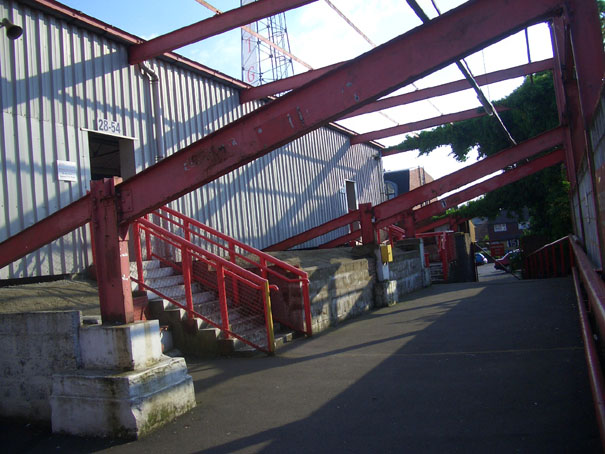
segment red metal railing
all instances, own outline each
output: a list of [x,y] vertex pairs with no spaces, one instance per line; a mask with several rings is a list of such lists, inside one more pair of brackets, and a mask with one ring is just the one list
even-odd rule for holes
[[580,322],[585,349],[585,353],[599,430],[603,449],[605,450],[605,382],[603,378],[603,372],[600,362],[598,352],[604,345],[597,347],[591,324],[591,317],[601,340],[605,334],[605,284],[592,265],[589,259],[578,243],[576,237],[570,236],[565,238],[568,242],[574,261],[572,270],[580,318]]
[[[136,276],[132,275],[130,279],[139,285],[139,289],[148,290],[169,301],[176,306],[186,310],[190,319],[196,317],[221,330],[228,336],[232,336],[256,348],[269,353],[274,351],[274,338],[270,296],[270,285],[266,279],[198,246],[175,234],[145,219],[139,219],[134,224],[134,234],[137,271]],[[171,267],[183,275],[184,285],[184,301],[166,290],[149,285],[145,281],[143,263],[143,251],[148,260],[156,259],[161,261],[163,265]],[[199,283],[208,296],[202,304],[195,304],[193,283]],[[140,246],[145,243],[145,250]]]
[[454,231],[445,231],[441,232],[435,232],[417,233],[416,238],[434,238],[436,242],[437,250],[442,267],[443,273],[443,280],[447,281],[449,274],[449,264],[456,259],[456,254],[455,245],[453,239]]
[[574,265],[574,255],[572,249],[572,244],[569,237],[565,237],[544,246],[525,257],[523,263],[523,277],[527,279],[549,278],[569,275]]
[[304,271],[272,256],[232,238],[212,228],[167,207],[163,207],[148,215],[148,220],[154,220],[156,224],[161,224],[166,229],[205,250],[210,251],[234,264],[238,265],[266,279],[276,287],[272,289],[271,298],[273,319],[286,326],[310,336],[312,335],[312,323],[310,306],[308,274]]

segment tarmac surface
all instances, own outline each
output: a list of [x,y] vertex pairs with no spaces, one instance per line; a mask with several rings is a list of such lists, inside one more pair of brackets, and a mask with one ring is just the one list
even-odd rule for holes
[[297,340],[280,349],[276,355],[187,362],[195,384],[197,408],[141,440],[128,443],[53,435],[44,428],[3,423],[0,441],[10,452],[211,453],[486,453],[540,453],[601,452],[579,329],[574,292],[570,279],[521,281],[488,265],[480,267],[480,283],[435,285],[406,296],[395,306],[378,310],[309,339]]

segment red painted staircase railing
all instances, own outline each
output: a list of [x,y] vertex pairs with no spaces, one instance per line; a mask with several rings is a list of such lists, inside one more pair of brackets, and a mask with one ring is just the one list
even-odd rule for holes
[[[271,292],[271,304],[273,319],[283,325],[309,336],[312,336],[312,324],[309,294],[309,281],[307,273],[300,269],[222,233],[194,219],[188,217],[168,207],[162,207],[147,215],[147,219],[202,249],[213,253],[223,258],[232,264],[255,274],[265,279],[273,286]],[[237,287],[233,287],[233,293],[237,297]],[[145,249],[150,250],[149,240]]]

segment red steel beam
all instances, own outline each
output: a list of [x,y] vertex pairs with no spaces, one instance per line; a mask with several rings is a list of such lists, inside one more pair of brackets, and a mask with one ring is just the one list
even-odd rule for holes
[[[360,214],[359,209],[355,211],[351,212],[297,235],[264,249],[266,251],[275,251],[286,250],[292,247],[330,232],[338,228],[344,227],[356,221],[360,221]],[[361,230],[359,230],[358,236],[361,235]]]
[[528,3],[524,0],[509,0],[505,3],[486,0],[472,0],[459,7],[376,48],[296,90],[226,126],[120,184],[122,199],[123,222],[129,222],[147,212],[171,201],[289,142],[358,108],[447,65],[473,52],[525,27],[561,12],[560,0],[542,0]]
[[[78,200],[54,213],[46,218],[0,243],[0,269],[27,254],[36,250],[48,243],[84,225],[90,221],[91,217],[91,206],[90,195],[86,195]],[[39,227],[41,223],[44,223],[43,227]]]
[[528,163],[484,181],[456,193],[445,198],[420,208],[414,211],[414,216],[417,223],[442,213],[459,204],[507,185],[544,169],[563,162],[565,157],[563,149],[557,149],[557,150],[544,156],[538,158]]
[[[301,136],[391,92],[530,25],[560,14],[564,0],[543,0],[531,2],[524,0],[509,0],[505,3],[488,0],[471,0],[459,7],[378,47],[292,92],[207,136],[115,187],[120,200],[121,223],[128,223],[144,214],[204,185],[235,169],[240,167]],[[39,236],[33,234],[31,248],[21,255],[38,248],[59,236],[47,237],[46,241],[38,240]],[[52,221],[44,220],[32,227],[36,233],[55,228]],[[6,257],[5,251],[16,243],[22,248],[22,243],[11,238],[0,245],[0,257]],[[85,224],[90,217],[88,212],[71,221],[71,228]],[[581,0],[568,0],[573,3]]]
[[508,149],[502,151],[467,167],[461,169],[451,174],[421,186],[409,192],[382,203],[374,207],[374,217],[380,223],[390,218],[398,216],[402,212],[440,195],[472,182],[484,176],[488,175],[545,150],[559,146],[565,142],[565,128],[559,127],[528,140]]
[[240,93],[240,103],[243,103],[264,98],[273,95],[301,87],[307,83],[320,77],[332,70],[343,65],[343,62],[338,63],[321,68],[312,70],[296,75],[265,84],[255,87],[250,87]]
[[591,122],[592,116],[600,99],[603,77],[605,73],[605,55],[603,51],[603,44],[599,18],[599,13],[596,1],[585,1],[577,0],[569,3],[570,10],[567,16],[570,26],[571,42],[580,95],[581,105],[584,121],[584,125],[587,129]]
[[252,23],[264,18],[311,3],[317,0],[257,0],[257,1],[198,22],[142,43],[131,46],[128,51],[130,64],[136,64],[162,54],[244,25]]
[[[342,119],[348,118],[415,102],[426,99],[453,93],[472,88],[466,78],[441,85],[418,90],[412,92],[386,98],[377,101],[362,108],[345,115]],[[501,70],[474,77],[478,84],[482,86],[547,70],[553,69],[553,59],[548,59]]]
[[[481,117],[486,115],[485,111],[481,107],[471,109],[464,111],[448,114],[419,121],[396,126],[384,129],[358,135],[351,138],[351,145],[362,143],[378,139],[420,130],[449,123]],[[383,157],[402,152],[399,150],[389,150],[382,153]],[[505,108],[497,107],[498,111],[506,110]]]
[[433,230],[438,227],[440,227],[447,224],[451,224],[454,219],[450,217],[440,219],[425,225],[417,226],[416,229],[416,234],[418,234],[432,231]]

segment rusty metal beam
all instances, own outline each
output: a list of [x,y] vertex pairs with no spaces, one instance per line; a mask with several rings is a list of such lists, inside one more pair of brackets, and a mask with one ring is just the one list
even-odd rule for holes
[[[561,13],[563,0],[542,0],[529,3],[525,0],[508,0],[505,4],[488,0],[472,0],[425,25],[416,28],[326,74],[322,77],[296,90],[207,136],[115,187],[120,205],[121,223],[129,223],[140,216],[236,169],[303,135],[391,92],[528,26]],[[20,255],[12,255],[14,260],[62,235],[62,229],[56,229],[54,220],[46,219],[31,227],[32,241],[26,251],[22,241],[13,237],[0,244],[1,263],[9,263],[6,252],[21,249]],[[68,208],[79,216],[69,221],[70,230],[85,224],[90,217],[90,211],[86,208],[85,213]],[[55,231],[52,235],[40,235],[46,231]]]
[[[456,81],[403,94],[381,99],[362,108],[354,111],[341,118],[342,119],[353,117],[419,101],[426,99],[458,92],[472,88],[466,79],[461,79]],[[509,68],[474,77],[478,84],[482,86],[547,70],[553,69],[553,58]]]
[[[348,213],[302,233],[275,244],[263,250],[272,251],[286,250],[292,247],[303,243],[309,240],[331,232],[336,229],[360,220],[360,212],[357,210],[350,213]],[[357,236],[361,236],[361,230],[360,230]]]
[[538,158],[528,163],[479,183],[442,199],[420,208],[414,211],[415,222],[420,222],[445,212],[449,209],[467,201],[517,181],[527,176],[531,175],[544,169],[563,162],[565,157],[563,149],[557,149],[557,150],[544,156]]
[[240,103],[243,103],[264,98],[290,90],[298,88],[322,76],[332,70],[343,65],[343,62],[338,63],[321,68],[312,70],[296,75],[265,84],[255,87],[251,87],[241,92],[240,97]]
[[[36,250],[48,243],[84,225],[90,221],[91,217],[91,206],[90,195],[86,195],[78,200],[54,213],[48,217],[0,243],[0,269],[31,252]],[[43,223],[42,227],[39,226]]]
[[[528,3],[524,0],[510,0],[505,4],[484,0],[472,0],[425,25],[416,28],[326,74],[322,77],[294,91],[209,135],[121,184],[123,222],[129,222],[147,212],[169,202],[337,118],[445,66],[464,56],[490,44],[531,24],[560,13],[560,0],[544,0]],[[403,58],[407,64],[400,64]]]
[[596,1],[576,1],[569,2],[569,9],[567,17],[569,23],[575,70],[577,76],[581,106],[585,128],[588,129],[594,112],[600,99],[603,77],[605,73],[605,57],[599,19],[599,14]]
[[[383,129],[358,135],[351,138],[351,145],[393,136],[429,128],[455,122],[481,117],[486,115],[485,111],[480,107],[445,115]],[[386,150],[381,154],[384,156],[400,153],[402,150]],[[507,109],[499,107],[497,110],[502,111]]]
[[[397,216],[403,211],[407,210],[424,202],[465,185],[543,151],[562,145],[565,139],[565,128],[559,127],[535,137],[480,161],[472,165],[461,169],[451,174],[426,184],[374,207],[374,217],[381,223],[385,220]],[[376,227],[383,227],[382,224]]]
[[130,64],[136,64],[162,54],[244,25],[252,23],[264,18],[311,3],[317,0],[260,0],[212,17],[174,31],[142,43],[131,46],[128,51]]

